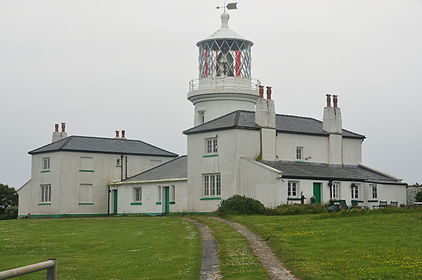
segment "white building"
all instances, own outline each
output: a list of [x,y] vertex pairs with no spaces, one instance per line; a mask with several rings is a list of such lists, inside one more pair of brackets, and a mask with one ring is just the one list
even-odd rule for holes
[[[406,185],[396,178],[362,165],[362,144],[365,136],[343,129],[337,95],[327,95],[327,105],[324,109],[322,122],[311,118],[283,115],[276,115],[271,89],[267,87],[266,100],[264,96],[264,87],[251,77],[251,52],[252,42],[241,37],[228,27],[229,14],[222,13],[221,28],[206,39],[198,42],[199,52],[199,79],[191,81],[188,99],[194,104],[194,127],[183,132],[187,135],[187,156],[162,165],[121,182],[109,184],[120,193],[117,203],[117,213],[157,213],[178,211],[195,212],[210,212],[216,210],[220,201],[236,194],[256,198],[270,208],[282,204],[300,202],[301,193],[309,200],[313,195],[318,203],[326,203],[330,200],[345,200],[348,205],[356,204],[370,207],[384,201],[406,204]],[[176,172],[172,177],[172,169],[188,171],[184,174]],[[136,192],[143,195],[135,197]]]
[[[67,151],[41,148],[33,151],[33,173],[30,183],[19,191],[21,198],[20,215],[27,213],[40,213],[43,202],[39,200],[43,184],[60,185],[59,180],[72,182],[73,189],[65,186],[58,187],[55,200],[68,202],[63,204],[47,205],[51,213],[85,213],[88,207],[77,191],[85,193],[84,184],[96,185],[95,192],[90,193],[95,210],[88,213],[141,214],[159,214],[169,212],[210,212],[216,210],[220,201],[236,194],[256,198],[268,207],[299,202],[302,192],[308,204],[312,196],[318,203],[327,203],[330,199],[343,200],[347,203],[370,207],[382,201],[406,204],[406,184],[394,177],[362,165],[362,143],[366,136],[343,129],[337,95],[326,95],[327,105],[323,111],[323,122],[312,118],[276,114],[270,86],[266,88],[266,98],[264,98],[264,87],[251,77],[251,52],[252,42],[243,38],[228,27],[229,15],[224,12],[221,16],[222,27],[209,37],[196,43],[199,49],[199,79],[191,81],[188,99],[194,104],[194,127],[183,132],[187,137],[187,155],[165,162],[177,155],[162,150],[149,154],[134,152],[138,148],[132,147],[133,168],[126,177],[119,176],[120,169],[113,170],[117,155],[129,153],[115,148],[118,143],[109,138],[109,149],[115,151],[109,155],[99,150],[95,162],[104,168],[95,172],[97,182],[79,170],[86,168],[81,163],[86,151],[73,151],[70,157]],[[58,165],[70,166],[74,173],[69,173],[65,167],[46,175],[39,165],[51,150],[60,158]],[[163,163],[148,170],[148,163],[157,159]],[[72,136],[56,142],[65,144]],[[54,143],[45,147],[63,146]],[[107,196],[107,182],[109,191]]]
[[119,181],[177,157],[178,155],[138,140],[131,140],[124,138],[124,130],[121,138],[116,130],[116,138],[108,138],[77,136],[67,136],[64,124],[62,124],[62,132],[58,131],[58,124],[53,134],[53,142],[28,153],[32,155],[31,179],[22,187],[18,190],[19,198],[19,217],[25,216],[40,217],[53,216],[51,217],[104,215],[108,215],[108,189],[107,184],[112,181]]

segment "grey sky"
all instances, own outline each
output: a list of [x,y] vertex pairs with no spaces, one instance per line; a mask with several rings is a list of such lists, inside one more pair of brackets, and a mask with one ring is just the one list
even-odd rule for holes
[[[186,138],[181,132],[193,125],[193,106],[186,99],[189,80],[197,77],[197,42],[220,28],[220,12],[214,8],[223,1],[203,0],[176,1],[108,0],[0,0],[0,181],[18,188],[30,178],[30,157],[26,152],[50,142],[54,123],[65,121],[69,134],[114,137],[114,130],[126,129],[128,138],[140,139],[181,154],[186,153]],[[422,0],[289,0],[265,1],[239,0],[239,10],[231,12],[230,27],[256,44],[252,48],[252,76],[273,87],[277,113],[307,116],[321,119],[326,93],[337,93],[342,111],[344,128],[363,134],[368,137],[364,142],[363,163],[403,179],[409,183],[422,182]]]

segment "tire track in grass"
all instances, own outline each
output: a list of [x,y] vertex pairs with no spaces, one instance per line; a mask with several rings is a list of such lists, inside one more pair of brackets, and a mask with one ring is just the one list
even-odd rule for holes
[[202,261],[200,275],[200,280],[215,280],[223,278],[220,273],[220,268],[218,258],[218,249],[217,242],[212,233],[211,229],[205,225],[195,220],[187,218],[181,218],[184,220],[189,222],[193,224],[200,230],[200,234],[202,242]]
[[297,280],[297,278],[290,273],[284,266],[272,251],[268,245],[266,241],[249,231],[247,228],[240,224],[222,219],[217,217],[212,217],[210,218],[227,224],[231,226],[241,233],[250,243],[255,255],[260,261],[264,267],[267,271],[269,275],[272,280]]

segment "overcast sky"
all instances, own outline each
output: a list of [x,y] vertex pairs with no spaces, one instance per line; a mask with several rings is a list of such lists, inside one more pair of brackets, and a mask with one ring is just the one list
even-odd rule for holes
[[[193,125],[193,107],[187,99],[188,81],[198,76],[196,42],[208,36],[220,27],[220,12],[214,8],[223,1],[205,0],[174,1],[112,0],[0,0],[0,182],[18,188],[30,178],[30,157],[27,152],[50,142],[54,123],[66,122],[69,134],[113,137],[115,130],[126,129],[128,138],[139,139],[180,154],[186,153],[186,138],[181,132]],[[363,163],[403,179],[408,183],[422,182],[422,0],[283,0],[265,1],[239,0],[238,10],[231,12],[230,27],[254,43],[252,50],[252,76],[273,87],[277,113],[307,116],[322,119],[326,93],[338,94],[345,128],[367,136],[363,146]]]

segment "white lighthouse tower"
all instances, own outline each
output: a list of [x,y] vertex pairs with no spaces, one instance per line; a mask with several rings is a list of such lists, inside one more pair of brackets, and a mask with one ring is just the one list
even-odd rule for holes
[[199,52],[199,79],[192,80],[189,87],[188,100],[192,102],[194,106],[194,125],[196,126],[234,111],[239,110],[245,110],[254,111],[256,102],[258,98],[258,89],[259,81],[251,79],[251,52],[252,42],[242,37],[229,28],[228,23],[230,15],[225,12],[221,15],[221,28],[207,38],[198,42]]

